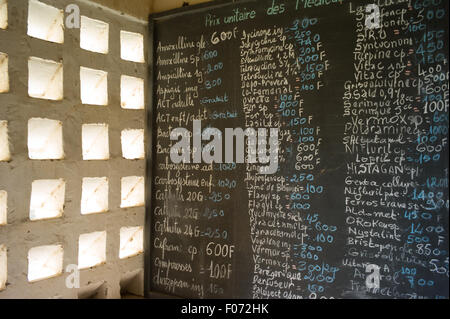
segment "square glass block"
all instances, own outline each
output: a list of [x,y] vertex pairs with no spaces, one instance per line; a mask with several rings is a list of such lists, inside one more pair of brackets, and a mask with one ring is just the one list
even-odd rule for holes
[[144,206],[145,200],[145,193],[144,176],[129,176],[121,178],[121,203],[120,207],[122,208],[133,207]]
[[140,78],[133,77],[122,75],[121,78],[121,107],[124,109],[144,109],[144,80]]
[[0,162],[5,161],[9,161],[11,158],[8,135],[8,123],[9,122],[0,120]]
[[81,16],[80,39],[80,48],[97,53],[108,54],[109,32],[109,24],[102,21],[89,18],[85,16]]
[[130,32],[121,30],[120,33],[121,55],[121,58],[124,60],[141,63],[145,63],[144,54],[144,46],[143,35],[139,33]]
[[106,262],[106,231],[96,232],[83,234],[79,236],[78,261],[78,269],[84,269],[97,266]]
[[143,226],[138,226],[136,227],[124,227],[120,228],[120,247],[119,258],[122,259],[134,256],[139,254],[143,252]]
[[28,122],[28,151],[30,159],[39,160],[64,159],[63,142],[62,121],[39,118],[31,118]]
[[98,105],[103,106],[108,105],[108,72],[103,71],[84,67],[80,67],[80,82],[81,98],[82,104],[94,105]]
[[33,181],[32,186],[30,205],[30,214],[29,216],[32,221],[45,219],[58,218],[62,216],[64,208],[65,196],[65,181],[62,179],[56,179],[52,180],[37,180]]
[[81,214],[85,215],[89,214],[100,213],[108,211],[108,193],[109,185],[107,177],[84,177],[82,183],[81,213]]
[[7,0],[0,0],[0,29],[6,29],[8,26],[8,11]]
[[64,43],[64,11],[36,0],[29,0],[28,13],[28,23],[27,34],[32,37],[55,43]]
[[63,64],[55,61],[42,59],[35,57],[30,57],[28,61],[28,93],[30,97],[41,99],[54,100],[63,100]]
[[109,159],[109,142],[108,125],[103,123],[99,124],[82,124],[82,144],[83,160],[105,160]]
[[129,159],[144,159],[145,155],[144,146],[144,129],[126,129],[121,132],[121,140],[122,154],[124,158]]
[[2,190],[0,190],[0,226],[3,226],[7,224],[7,199],[8,195],[6,191]]
[[28,253],[28,281],[31,282],[50,278],[61,274],[63,269],[63,257],[64,251],[62,245],[47,245],[45,246],[41,246],[35,247],[30,249]]
[[9,58],[7,54],[5,53],[0,52],[0,93],[5,93],[9,92],[9,72],[8,68]]
[[5,245],[4,244],[0,244],[0,291],[5,289],[6,288],[7,276],[7,249]]

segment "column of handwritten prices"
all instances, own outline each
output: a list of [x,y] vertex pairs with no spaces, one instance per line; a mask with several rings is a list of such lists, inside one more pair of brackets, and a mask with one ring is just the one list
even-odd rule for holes
[[[178,35],[173,41],[163,40],[157,42],[156,49],[158,57],[156,64],[157,93],[157,171],[154,180],[156,188],[155,214],[153,247],[155,253],[152,283],[166,293],[178,293],[179,288],[192,296],[201,298],[226,296],[227,286],[232,278],[234,254],[234,244],[232,234],[232,224],[226,221],[233,216],[233,210],[223,208],[232,201],[237,184],[234,171],[236,164],[207,164],[201,160],[202,150],[206,142],[192,145],[193,153],[198,150],[192,161],[175,164],[171,163],[170,154],[170,130],[177,127],[191,129],[194,136],[219,136],[220,132],[208,127],[220,127],[226,125],[226,120],[236,118],[239,113],[236,109],[226,107],[232,100],[232,95],[222,88],[233,84],[228,72],[232,67],[205,36],[193,37]],[[200,127],[193,126],[193,121],[201,121]],[[177,262],[178,256],[182,256],[184,262]],[[220,42],[219,34],[215,39]]]
[[[408,2],[393,3],[382,6],[382,25],[367,30],[361,13],[364,7],[354,7],[349,9],[358,23],[356,46],[354,52],[354,79],[345,83],[344,107],[345,129],[344,143],[347,161],[344,195],[347,233],[346,254],[342,267],[352,270],[348,285],[349,296],[356,297],[367,290],[371,296],[386,298],[448,298],[449,261],[448,256],[448,231],[444,228],[448,223],[448,138],[449,115],[448,110],[449,91],[448,54],[448,32],[445,27],[448,16],[444,1],[415,0]],[[366,274],[370,274],[370,279],[366,281]]]
[[[63,143],[63,122],[52,118],[52,113],[28,119],[27,135],[28,159],[35,161],[61,161],[67,160],[64,149],[71,146]],[[64,90],[63,81],[64,61],[55,61],[31,55],[28,59],[28,96],[31,104],[34,99],[46,100],[50,103],[64,100]],[[31,188],[29,220],[33,221],[53,219],[63,217],[65,204],[65,195],[68,190],[64,178],[56,179],[37,179],[32,182]],[[37,0],[22,1],[28,6],[27,36],[60,45],[64,44],[64,11]],[[58,276],[64,271],[63,264],[64,247],[60,244],[50,244],[31,248],[28,253],[28,281],[32,282]],[[82,151],[81,157],[83,161],[105,161],[110,159],[109,136],[109,123],[85,123],[80,127]],[[96,107],[108,106],[108,72],[80,65],[79,70],[80,97],[81,104]],[[109,178],[104,176],[82,178],[80,213],[85,215],[109,212]],[[106,263],[107,232],[102,229],[96,232],[81,234],[78,241],[78,268],[83,269],[97,266]],[[80,26],[80,47],[95,54],[109,54],[109,24],[81,15]],[[122,74],[120,81],[121,108],[126,112],[144,109],[144,79]],[[144,176],[127,176],[121,178],[121,208],[144,206]],[[143,252],[143,225],[120,228],[120,251],[116,254],[121,259],[137,255]],[[143,38],[141,34],[121,30],[120,34],[121,60],[137,63],[145,63]],[[141,160],[145,158],[144,145],[144,129],[123,129],[121,135],[122,157],[131,160]],[[0,52],[0,94],[10,95],[17,94],[11,86],[8,61],[12,59],[25,59],[25,57],[9,56],[7,43],[1,43]],[[14,148],[10,147],[9,125],[8,118],[0,118],[0,165],[10,165],[14,168]],[[8,189],[0,189],[0,232],[5,231],[8,226],[8,213],[15,208],[8,206]],[[10,248],[0,242],[0,290],[5,289],[7,284],[7,253]],[[8,32],[8,4],[6,0],[0,0],[0,32]],[[0,176],[3,182],[7,176]]]

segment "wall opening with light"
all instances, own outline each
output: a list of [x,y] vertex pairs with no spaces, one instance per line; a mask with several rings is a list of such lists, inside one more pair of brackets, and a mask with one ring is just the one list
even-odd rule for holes
[[[147,22],[88,0],[0,0],[0,299],[17,298],[122,298],[125,291],[143,297],[143,229],[145,218],[144,180],[145,170],[144,136],[147,71]],[[66,7],[72,3],[80,9],[79,27],[68,26]],[[66,279],[75,267],[80,273],[80,288],[67,288]]]

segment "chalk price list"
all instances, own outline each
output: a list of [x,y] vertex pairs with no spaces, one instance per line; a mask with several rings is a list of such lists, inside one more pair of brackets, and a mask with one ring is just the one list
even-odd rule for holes
[[[299,2],[294,6],[274,0],[263,11],[241,8],[236,11],[226,9],[200,14],[204,31],[195,36],[181,35],[157,42],[157,172],[154,178],[155,187],[153,250],[154,259],[152,283],[161,291],[178,295],[203,298],[232,296],[242,261],[235,256],[244,256],[250,260],[248,298],[448,298],[448,168],[448,117],[449,83],[447,31],[443,24],[448,17],[443,0],[377,1],[381,20],[379,28],[366,27],[366,7],[361,1]],[[219,133],[214,128],[278,128],[278,170],[272,175],[259,174],[260,165],[248,161],[244,164],[195,162],[174,164],[170,160],[170,131],[177,127],[191,128],[194,120],[202,120],[202,127],[191,134],[212,136]],[[315,15],[319,10],[297,11],[328,5],[352,19],[352,45],[334,53],[339,43],[330,43],[327,20]],[[348,69],[338,74],[336,70],[343,53]],[[191,146],[209,153],[211,146],[202,141]],[[246,153],[264,146],[246,141]],[[247,237],[236,232],[248,223]],[[340,92],[338,98],[325,96],[329,92]],[[250,243],[241,243],[240,238],[249,238]],[[265,23],[253,23],[259,16]],[[242,247],[250,250],[243,255]]]

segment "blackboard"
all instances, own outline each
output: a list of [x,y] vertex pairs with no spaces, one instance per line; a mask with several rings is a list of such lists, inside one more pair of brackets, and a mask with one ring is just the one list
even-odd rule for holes
[[[150,16],[150,73],[148,129],[153,133],[148,144],[147,217],[146,234],[146,291],[185,298],[319,299],[323,298],[440,299],[449,297],[448,220],[448,100],[448,0],[379,0],[375,1],[343,0],[264,0],[230,2],[220,1]],[[258,136],[256,141],[249,130],[244,149],[245,163],[238,162],[236,142],[232,144],[233,161],[226,161],[226,128],[254,129]],[[183,140],[181,135],[170,135],[178,127],[193,147],[188,162],[173,163],[170,153]],[[208,158],[192,154],[199,148],[215,158],[212,164]],[[201,140],[197,132],[214,135],[215,147],[211,147],[212,135]],[[268,152],[271,138],[278,143]]]

